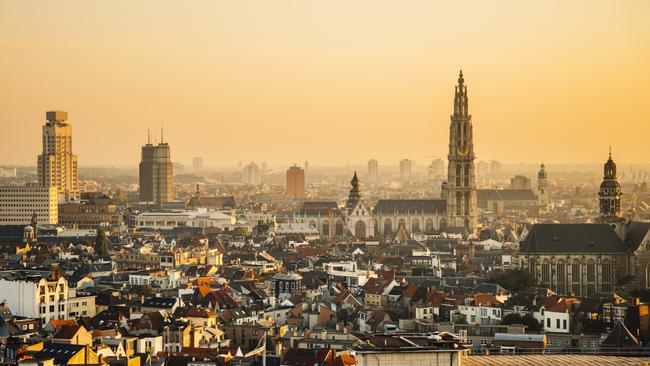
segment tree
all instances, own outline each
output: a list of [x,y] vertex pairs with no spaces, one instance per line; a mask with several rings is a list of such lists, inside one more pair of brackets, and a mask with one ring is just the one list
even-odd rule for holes
[[502,325],[520,324],[524,324],[521,315],[518,313],[510,313],[503,318],[501,322]]
[[526,313],[522,319],[522,323],[526,326],[527,326],[527,330],[532,331],[541,331],[542,329],[542,324],[530,314],[528,313],[527,315]]
[[493,274],[490,279],[490,281],[497,284],[512,292],[520,292],[528,288],[533,287],[537,284],[535,280],[528,271],[520,269],[515,269],[508,272],[502,272]]
[[100,229],[97,229],[97,234],[94,245],[94,250],[97,255],[102,256],[107,256],[109,253],[109,241],[106,236],[104,230]]
[[148,285],[132,285],[130,291],[133,293],[146,297],[150,297],[154,295],[154,291],[152,287]]
[[247,237],[248,233],[248,231],[246,227],[237,227],[233,229],[232,234],[233,237]]

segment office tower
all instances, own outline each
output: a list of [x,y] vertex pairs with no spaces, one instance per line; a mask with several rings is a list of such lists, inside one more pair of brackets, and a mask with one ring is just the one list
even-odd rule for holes
[[36,221],[40,224],[58,224],[58,209],[59,197],[57,188],[54,186],[47,187],[33,186],[6,186],[0,188],[0,225],[29,225],[33,215],[36,215]]
[[434,178],[440,177],[444,177],[445,173],[444,168],[445,168],[445,164],[443,159],[436,159],[432,161],[431,166],[431,174],[432,174]]
[[46,187],[57,187],[60,202],[70,202],[79,200],[78,172],[77,157],[72,151],[72,128],[71,124],[67,122],[67,112],[61,111],[48,111],[46,114],[46,122],[42,129],[42,154],[37,157],[37,172],[39,185]]
[[400,162],[400,180],[404,181],[410,179],[411,175],[412,168],[412,164],[411,160],[407,159],[402,159]]
[[378,161],[374,159],[370,159],[367,164],[367,168],[368,180],[372,181],[376,181],[378,178]]
[[152,202],[158,204],[173,201],[174,196],[173,191],[173,167],[170,154],[170,148],[168,143],[163,142],[163,136],[161,130],[161,142],[156,145],[152,144],[149,137],[148,143],[142,147],[141,156],[141,162],[139,166],[140,198],[140,202]]
[[477,209],[476,182],[474,162],[475,156],[473,148],[473,130],[472,119],[468,109],[468,103],[467,88],[464,83],[462,70],[458,78],[458,84],[455,88],[454,111],[451,118],[448,171],[448,195],[447,200],[448,208],[447,212],[451,220],[451,226],[464,227],[470,231],[477,227]]
[[199,171],[203,170],[203,158],[201,157],[194,157],[192,162],[194,171]]
[[301,199],[305,197],[305,171],[299,167],[295,165],[287,169],[286,178],[287,196],[294,199]]
[[252,162],[244,167],[242,173],[242,182],[247,185],[260,185],[260,171],[258,165]]

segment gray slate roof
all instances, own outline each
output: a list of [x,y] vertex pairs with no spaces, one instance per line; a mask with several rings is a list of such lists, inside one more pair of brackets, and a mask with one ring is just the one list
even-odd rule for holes
[[520,252],[525,253],[627,253],[627,247],[611,227],[607,224],[534,224],[527,236],[520,244]]
[[428,214],[446,214],[446,199],[382,199],[377,202],[372,212],[376,214],[382,213],[385,214],[406,214],[410,213],[413,214],[417,213]]

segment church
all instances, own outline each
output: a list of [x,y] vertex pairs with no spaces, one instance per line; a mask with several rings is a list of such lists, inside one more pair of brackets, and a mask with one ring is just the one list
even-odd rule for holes
[[461,70],[455,88],[453,113],[450,118],[448,164],[447,181],[443,183],[440,198],[426,199],[380,199],[373,208],[364,201],[359,187],[360,183],[356,173],[352,179],[349,196],[344,207],[339,207],[336,201],[309,201],[304,203],[294,217],[295,222],[308,223],[319,230],[322,238],[344,237],[373,238],[441,231],[471,233],[477,229],[477,193],[475,172],[472,117],[469,113],[467,89]]
[[624,217],[621,207],[622,190],[616,175],[616,165],[613,161],[610,150],[610,155],[604,166],[604,175],[598,194],[600,215],[596,223],[566,224],[534,224],[520,244],[519,250],[513,258],[513,266],[526,270],[542,285],[562,295],[589,296],[598,293],[611,293],[622,288],[650,288],[650,223],[637,221]]

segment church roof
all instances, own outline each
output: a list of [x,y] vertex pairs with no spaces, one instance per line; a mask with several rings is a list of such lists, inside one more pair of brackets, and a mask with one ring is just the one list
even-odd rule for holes
[[308,201],[303,203],[299,211],[300,215],[313,216],[328,216],[330,212],[336,216],[339,212],[339,208],[337,202],[333,201]]
[[381,213],[386,214],[406,214],[410,213],[412,214],[416,213],[431,214],[446,214],[446,199],[380,199],[373,209],[373,213],[377,214]]
[[534,224],[526,238],[520,244],[520,252],[527,253],[623,253],[627,252],[627,247],[612,228],[607,224]]
[[199,207],[222,208],[234,208],[236,204],[234,196],[196,196],[191,198],[187,205],[190,207]]
[[650,223],[648,222],[631,221],[628,225],[626,230],[625,245],[629,247],[632,250],[636,250],[642,242],[647,235],[650,230]]
[[537,200],[537,197],[534,192],[530,189],[477,189],[477,200],[484,201],[512,201]]

